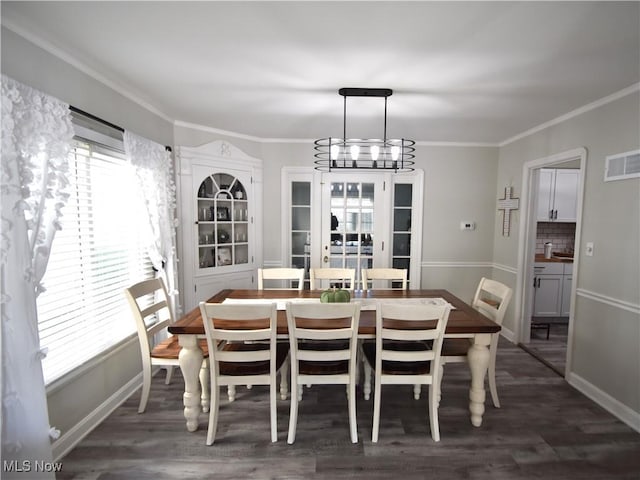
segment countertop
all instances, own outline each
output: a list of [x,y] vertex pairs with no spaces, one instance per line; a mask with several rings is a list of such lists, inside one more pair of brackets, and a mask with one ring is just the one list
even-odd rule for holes
[[573,257],[557,257],[551,256],[553,257],[549,259],[545,258],[543,254],[536,254],[535,257],[535,262],[540,262],[561,263],[573,263]]

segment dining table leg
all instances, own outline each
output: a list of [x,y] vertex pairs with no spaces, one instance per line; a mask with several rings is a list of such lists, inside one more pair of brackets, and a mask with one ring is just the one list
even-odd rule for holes
[[485,385],[485,378],[487,374],[490,357],[489,347],[491,339],[491,334],[475,334],[473,343],[469,349],[467,354],[471,377],[471,385],[469,393],[469,408],[471,415],[471,422],[475,427],[480,427],[482,423],[482,417],[485,410],[485,400],[486,396]]
[[198,419],[201,407],[201,396],[199,374],[203,360],[203,354],[198,344],[198,340],[196,335],[179,335],[179,344],[182,347],[179,354],[179,363],[182,373],[184,381],[184,392],[183,396],[184,414],[186,421],[187,430],[191,432],[198,430]]

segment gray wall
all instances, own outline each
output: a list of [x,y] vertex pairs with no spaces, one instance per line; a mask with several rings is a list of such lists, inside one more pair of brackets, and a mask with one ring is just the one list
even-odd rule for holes
[[[640,118],[639,113],[640,95],[636,92],[500,148],[498,178],[499,187],[510,181],[517,185],[517,194],[523,190],[521,184],[523,163],[584,146],[587,151],[581,244],[575,247],[580,251],[579,272],[576,280],[578,291],[574,316],[574,338],[571,373],[612,397],[638,415],[640,411],[640,317],[638,311],[640,300],[640,178],[609,182],[603,182],[606,156],[640,148]],[[497,225],[494,246],[494,262],[517,267],[518,236],[502,237]],[[591,258],[584,255],[586,242],[594,242],[594,254]],[[505,325],[513,330],[518,317],[505,318]],[[511,227],[517,232],[520,215],[516,215]]]

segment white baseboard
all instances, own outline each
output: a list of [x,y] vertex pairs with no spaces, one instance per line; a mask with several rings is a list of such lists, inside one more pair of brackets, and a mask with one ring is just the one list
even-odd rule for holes
[[58,461],[70,451],[87,435],[103,421],[118,407],[132,395],[137,390],[142,386],[142,372],[134,377],[88,415],[69,430],[60,436],[52,445],[53,460]]
[[569,384],[586,396],[605,409],[636,431],[640,433],[640,413],[638,413],[588,382],[585,379],[574,373],[569,373],[566,378]]
[[508,340],[512,343],[517,343],[515,334],[513,331],[502,326],[502,328],[499,334]]

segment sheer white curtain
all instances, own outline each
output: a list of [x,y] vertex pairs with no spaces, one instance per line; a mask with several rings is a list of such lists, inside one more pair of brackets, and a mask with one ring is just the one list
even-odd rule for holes
[[[73,132],[68,105],[3,75],[1,81],[2,95],[1,248],[0,252],[2,381],[2,456],[3,478],[26,478],[24,473],[7,471],[7,464],[22,468],[28,461],[33,470],[35,462],[51,462],[50,430],[41,361],[46,353],[40,350],[36,305],[36,297],[42,290],[40,283],[48,262],[50,247],[59,224],[58,219],[68,196],[65,192],[67,163]],[[54,474],[31,471],[29,477],[54,478]]]
[[174,314],[178,315],[177,306],[176,257],[176,229],[178,222],[176,215],[176,187],[173,174],[173,168],[171,156],[164,146],[127,131],[124,134],[125,152],[130,162],[135,168],[140,192],[144,202],[150,230],[149,255],[154,267],[164,279],[170,298]]

